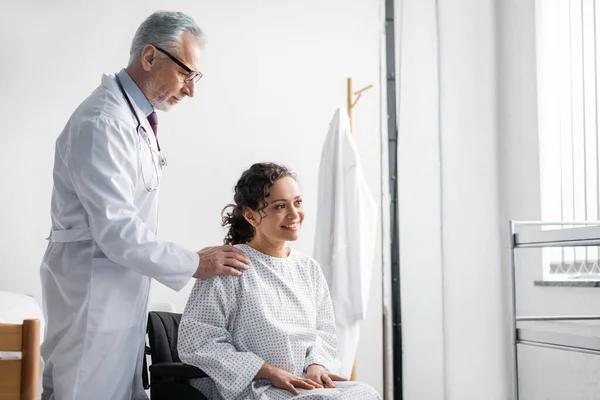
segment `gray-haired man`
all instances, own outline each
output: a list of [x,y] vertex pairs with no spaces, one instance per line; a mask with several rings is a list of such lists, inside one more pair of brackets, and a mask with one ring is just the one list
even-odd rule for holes
[[134,36],[128,67],[115,75],[104,75],[101,84],[74,112],[56,143],[53,192],[51,206],[52,230],[41,268],[41,274],[47,332],[41,351],[45,362],[43,400],[123,400],[147,398],[142,388],[141,377],[149,286],[151,277],[175,290],[183,288],[191,277],[208,278],[223,274],[239,275],[249,264],[242,252],[231,246],[208,247],[196,253],[157,238],[158,191],[161,171],[166,164],[159,144],[157,110],[166,111],[186,97],[193,97],[196,83],[202,76],[198,69],[205,40],[203,33],[190,16],[175,12],[160,12],[150,15],[140,26]]

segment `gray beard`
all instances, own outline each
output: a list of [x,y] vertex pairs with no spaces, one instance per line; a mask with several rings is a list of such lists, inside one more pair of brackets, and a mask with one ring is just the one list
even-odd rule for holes
[[[151,105],[157,110],[165,112],[169,111],[172,107],[173,105],[168,103],[165,99],[162,99],[157,96],[149,100]],[[156,93],[156,85],[154,79],[152,79],[148,84],[148,91],[151,93]]]

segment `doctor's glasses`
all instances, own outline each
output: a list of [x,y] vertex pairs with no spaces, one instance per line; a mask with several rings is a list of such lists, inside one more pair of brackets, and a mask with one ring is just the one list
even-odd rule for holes
[[165,50],[155,45],[153,45],[156,49],[164,54],[168,57],[175,63],[187,72],[189,74],[184,78],[184,82],[187,83],[194,81],[196,84],[203,76],[202,72],[192,70],[179,60],[171,54]]

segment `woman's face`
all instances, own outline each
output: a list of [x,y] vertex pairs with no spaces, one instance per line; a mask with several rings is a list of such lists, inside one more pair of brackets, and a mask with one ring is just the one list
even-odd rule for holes
[[297,240],[304,218],[304,214],[302,202],[302,197],[299,186],[294,178],[290,177],[285,177],[276,181],[269,190],[268,195],[265,199],[267,203],[267,207],[260,211],[247,210],[245,214],[246,219],[255,227],[257,238],[265,239],[272,243],[278,243]]

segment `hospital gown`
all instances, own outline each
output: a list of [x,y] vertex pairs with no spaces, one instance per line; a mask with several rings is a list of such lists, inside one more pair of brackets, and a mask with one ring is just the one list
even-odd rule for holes
[[236,245],[251,260],[251,268],[240,277],[222,276],[196,282],[184,311],[179,328],[178,349],[180,360],[203,370],[210,377],[191,380],[191,384],[203,393],[208,399],[263,400],[295,399],[314,400],[327,399],[362,400],[381,399],[376,391],[367,384],[355,382],[334,382],[337,387],[309,390],[299,389],[300,395],[296,396],[285,390],[272,386],[268,380],[254,378],[265,361],[302,378],[310,364],[320,364],[333,373],[337,373],[340,366],[336,351],[335,321],[328,288],[317,261],[295,250],[291,250],[287,258],[271,257],[245,245]]

